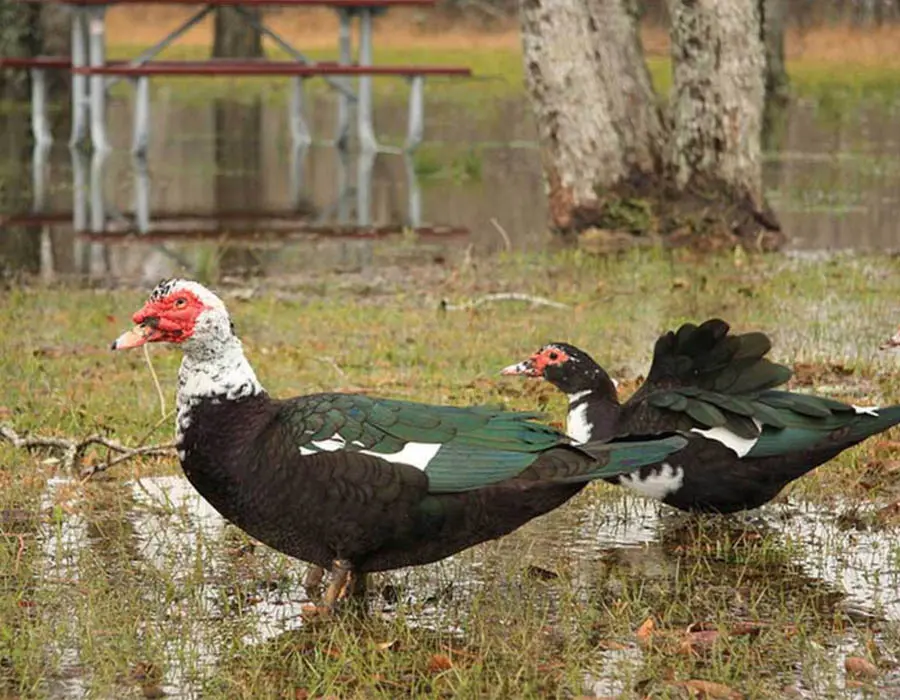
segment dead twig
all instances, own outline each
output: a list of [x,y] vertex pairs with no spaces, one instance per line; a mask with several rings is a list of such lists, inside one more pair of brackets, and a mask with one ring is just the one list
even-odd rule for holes
[[450,303],[446,300],[442,300],[440,306],[441,310],[448,311],[470,310],[481,306],[485,304],[501,301],[520,301],[527,302],[536,306],[546,306],[561,309],[569,309],[569,305],[539,296],[535,296],[523,293],[513,292],[497,293],[485,295],[467,303],[456,305]]
[[149,353],[148,345],[146,343],[143,347],[143,351],[146,363],[152,378],[158,397],[160,405],[160,410],[164,421],[167,416],[166,403],[164,394],[161,387],[159,380],[152,363]]
[[18,449],[56,449],[62,451],[61,463],[65,469],[71,470],[80,465],[86,450],[92,445],[101,445],[117,456],[108,458],[106,462],[93,465],[85,469],[81,474],[86,478],[120,463],[138,456],[169,455],[174,451],[174,443],[147,445],[132,447],[126,446],[117,441],[98,434],[93,434],[79,440],[60,437],[36,436],[21,436],[8,424],[1,424],[0,435]]
[[512,244],[510,236],[496,218],[492,217],[490,220],[490,222],[498,232],[501,236],[504,242],[506,251],[512,251]]

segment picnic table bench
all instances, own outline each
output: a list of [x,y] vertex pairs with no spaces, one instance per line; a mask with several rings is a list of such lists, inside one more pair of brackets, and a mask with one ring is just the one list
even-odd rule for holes
[[[115,81],[124,78],[136,83],[132,151],[137,155],[145,155],[150,137],[150,78],[154,76],[285,76],[293,82],[288,116],[294,147],[311,143],[311,133],[305,117],[304,82],[311,78],[322,78],[339,94],[335,143],[342,148],[348,143],[352,107],[356,106],[359,146],[366,151],[379,150],[373,122],[372,77],[401,77],[410,81],[406,150],[411,151],[420,144],[424,130],[424,82],[427,77],[470,77],[472,73],[468,67],[425,65],[372,65],[373,13],[391,7],[432,6],[436,0],[205,0],[199,10],[155,44],[130,60],[107,62],[105,12],[110,4],[196,5],[189,0],[25,0],[31,2],[63,2],[72,8],[72,56],[44,56],[32,58],[0,57],[0,67],[30,69],[32,78],[32,127],[37,145],[44,146],[52,141],[47,114],[47,85],[45,74],[47,70],[67,70],[72,72],[72,146],[85,139],[89,127],[93,149],[109,149],[105,117],[107,88]],[[156,56],[220,5],[233,7],[248,22],[290,56],[292,60],[246,59],[213,59],[198,61],[155,60]],[[338,62],[316,62],[291,45],[246,8],[261,6],[303,7],[322,6],[335,8],[340,15]],[[360,24],[357,61],[352,61],[351,22],[357,18]],[[350,78],[357,78],[357,91],[351,89]]]

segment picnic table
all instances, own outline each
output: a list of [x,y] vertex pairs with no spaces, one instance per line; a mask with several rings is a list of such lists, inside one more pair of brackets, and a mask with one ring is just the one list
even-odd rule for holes
[[[335,143],[340,147],[346,147],[353,106],[357,114],[357,133],[361,150],[378,151],[373,121],[371,78],[379,76],[405,77],[411,83],[406,148],[410,152],[421,142],[424,128],[424,79],[429,76],[471,76],[470,68],[459,66],[373,65],[373,16],[377,11],[393,7],[432,6],[436,0],[205,0],[196,12],[152,46],[128,60],[107,62],[105,15],[112,4],[199,5],[189,0],[26,0],[30,2],[63,2],[72,9],[72,51],[70,57],[0,58],[0,67],[27,68],[32,72],[32,127],[37,145],[48,145],[52,139],[46,112],[47,99],[45,74],[47,70],[69,70],[72,74],[72,121],[71,146],[82,142],[89,133],[94,150],[109,150],[106,122],[106,93],[110,84],[123,77],[135,82],[135,100],[132,151],[139,156],[146,153],[151,128],[149,79],[154,76],[286,76],[293,82],[288,114],[294,146],[310,144],[311,134],[305,116],[304,81],[314,77],[325,79],[339,95]],[[212,59],[196,61],[156,60],[159,54],[221,5],[232,7],[250,24],[290,56],[291,60],[242,59]],[[247,8],[273,6],[296,8],[319,6],[332,7],[339,13],[340,22],[338,35],[339,61],[318,63],[291,44]],[[354,62],[351,23],[356,18],[359,22],[357,57]],[[349,78],[356,77],[359,84],[354,92]]]

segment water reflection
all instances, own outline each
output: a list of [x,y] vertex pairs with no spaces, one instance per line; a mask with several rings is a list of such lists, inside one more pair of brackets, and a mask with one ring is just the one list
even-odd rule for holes
[[[170,209],[159,204],[180,181],[170,182],[163,168],[158,176],[148,161],[101,152],[90,155],[79,150],[52,151],[45,147],[36,147],[32,156],[31,205],[0,219],[1,225],[35,247],[8,254],[13,266],[38,271],[48,280],[59,274],[79,274],[101,279],[125,277],[150,280],[182,268],[199,275],[212,254],[218,273],[243,274],[272,270],[261,261],[282,258],[286,248],[315,241],[318,254],[330,242],[331,251],[322,256],[340,267],[365,267],[372,264],[373,241],[408,232],[423,240],[451,241],[465,239],[468,231],[460,227],[424,224],[418,178],[410,155],[349,154],[334,148],[300,147],[292,151],[282,180],[290,183],[287,206],[277,207],[267,201],[260,165],[245,157],[253,149],[218,150],[210,195],[205,204]],[[311,163],[319,172],[329,170],[335,184],[325,198],[316,199],[306,178]],[[52,173],[69,171],[71,184],[50,177]],[[67,208],[59,192],[70,192],[71,202]],[[212,252],[197,247],[207,241]]]
[[[64,147],[30,150],[26,115],[1,115],[0,157],[7,175],[0,196],[0,255],[6,267],[33,272],[49,269],[42,261],[53,251],[54,269],[120,277],[134,276],[135,266],[86,238],[72,246],[72,231],[163,234],[206,231],[208,235],[269,232],[286,228],[289,217],[294,231],[306,230],[322,237],[328,228],[362,227],[380,232],[414,228],[471,232],[471,238],[450,251],[474,244],[481,255],[506,248],[491,220],[499,222],[515,250],[537,250],[547,245],[545,195],[533,118],[525,98],[501,98],[482,109],[450,102],[429,104],[426,140],[414,157],[390,154],[362,158],[320,145],[294,150],[286,137],[285,114],[278,101],[244,105],[219,99],[200,106],[163,96],[153,114],[154,133],[145,164],[135,164],[125,155],[131,121],[129,100],[110,102],[110,135],[117,148],[104,163],[71,155]],[[765,158],[764,185],[794,249],[891,249],[900,246],[900,146],[894,106],[846,101],[826,106],[799,99],[785,111]],[[389,131],[402,132],[407,121],[403,101],[380,100],[376,120]],[[371,245],[346,245],[344,252],[321,256],[340,266],[374,265]],[[334,103],[317,99],[311,116],[316,134],[334,122]],[[229,252],[223,266],[255,267],[256,257]],[[178,249],[175,258],[197,257],[190,249]],[[63,236],[69,236],[71,251],[58,250]],[[241,212],[246,215],[239,225],[231,215]],[[71,258],[81,267],[65,268]],[[144,248],[135,257],[152,255]]]
[[[823,618],[900,620],[900,574],[897,544],[882,531],[863,532],[842,527],[839,507],[786,502],[737,518],[694,518],[668,511],[653,503],[600,490],[546,516],[519,533],[433,564],[379,576],[373,591],[390,581],[391,597],[372,600],[374,613],[388,619],[399,613],[409,627],[455,634],[473,611],[487,612],[473,603],[484,590],[520,591],[530,562],[564,573],[563,584],[541,588],[541,594],[554,599],[570,589],[585,608],[613,609],[616,602],[639,594],[647,606],[680,600],[696,621],[711,621],[723,598],[746,611],[734,610],[735,619],[766,619],[767,606],[797,605],[796,624],[815,607]],[[241,536],[180,476],[160,476],[111,485],[91,497],[93,508],[83,510],[80,491],[63,478],[50,481],[41,511],[54,513],[42,524],[43,585],[77,585],[82,576],[103,574],[119,585],[140,582],[142,603],[167,625],[165,658],[154,660],[167,670],[160,686],[170,697],[200,697],[205,680],[221,661],[224,638],[236,638],[257,645],[304,628],[303,607],[311,602],[301,583],[305,566]],[[54,653],[63,677],[54,687],[59,697],[84,697],[89,683],[89,670],[80,666],[81,625],[69,609],[50,606],[44,614],[59,615]],[[631,638],[626,643],[586,658],[585,689],[600,694],[623,692],[622,679],[643,675],[644,652]],[[846,639],[838,633],[832,640],[836,669],[852,646],[853,629],[848,627]],[[831,677],[829,670],[807,671],[813,677]],[[69,499],[67,509],[53,508],[60,498]],[[509,572],[502,562],[519,562]],[[797,674],[804,674],[799,656]]]

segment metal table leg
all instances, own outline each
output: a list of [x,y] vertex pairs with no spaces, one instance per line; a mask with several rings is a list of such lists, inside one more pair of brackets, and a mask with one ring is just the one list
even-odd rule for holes
[[[91,75],[90,80],[91,139],[95,151],[107,151],[110,147],[107,139],[105,122],[106,90],[106,77],[102,75]],[[88,27],[89,63],[91,67],[100,67],[105,65],[105,17],[106,7],[102,5],[87,7]]]
[[[342,78],[339,83],[345,87],[338,96],[337,117],[337,128],[335,136],[335,145],[341,149],[345,149],[348,145],[351,100],[348,96],[349,89],[348,84],[350,79]],[[339,11],[339,64],[344,65],[349,65],[351,61],[351,20],[349,10],[342,7]]]
[[306,120],[305,109],[305,78],[297,76],[292,79],[292,91],[290,103],[289,123],[291,128],[292,144],[295,150],[300,147],[307,146],[312,142],[310,129]]
[[304,199],[303,189],[305,182],[305,166],[307,153],[309,148],[308,144],[295,144],[292,149],[290,161],[290,192],[291,208],[296,211],[300,209]]
[[47,114],[47,94],[46,71],[41,68],[31,68],[32,105],[32,130],[36,146],[49,146],[52,142],[52,136],[49,126],[49,122]]
[[416,229],[422,226],[422,209],[421,192],[413,158],[410,153],[404,153],[403,157],[406,171],[408,195],[408,218],[407,223],[411,228]]
[[372,183],[374,167],[377,156],[377,151],[371,150],[363,150],[357,156],[356,204],[357,226],[366,228],[372,224],[371,206],[372,190]]
[[[87,134],[88,113],[89,109],[87,76],[73,73],[72,78],[71,96],[72,108],[72,129],[69,144],[75,146],[82,142]],[[74,6],[70,9],[72,13],[71,39],[72,68],[85,67],[88,63],[86,43],[86,11],[84,7]]]
[[[373,119],[372,90],[372,76],[359,76],[358,83],[357,128],[361,151],[377,151],[378,147],[374,132]],[[373,61],[372,50],[372,8],[360,8],[359,66],[363,67],[371,66]]]
[[134,178],[134,197],[135,219],[136,226],[139,233],[143,234],[148,232],[150,228],[150,177],[148,165],[145,159],[141,158],[135,158],[133,162]]
[[132,153],[135,157],[142,158],[146,156],[149,143],[150,115],[150,85],[148,76],[139,76],[135,80],[134,119],[132,146]]
[[408,133],[406,143],[406,151],[411,153],[416,149],[423,139],[424,127],[424,86],[425,78],[421,75],[411,76],[410,83],[409,108],[408,123]]

